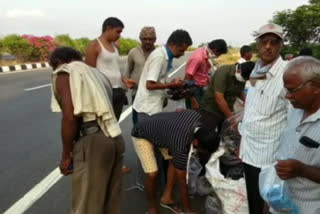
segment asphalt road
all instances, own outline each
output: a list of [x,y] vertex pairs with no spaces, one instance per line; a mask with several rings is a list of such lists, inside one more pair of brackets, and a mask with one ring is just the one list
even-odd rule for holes
[[[61,152],[60,127],[60,114],[51,113],[50,108],[50,78],[51,70],[39,70],[37,71],[20,72],[11,74],[0,74],[0,134],[1,140],[0,149],[1,153],[0,160],[0,213],[4,213],[16,202],[32,189],[58,166]],[[125,164],[133,169],[134,171],[124,177],[123,188],[123,213],[142,214],[146,212],[147,206],[145,193],[137,189],[128,190],[135,184],[135,156],[131,141],[130,132],[132,127],[131,114],[120,123],[126,143]],[[30,214],[60,214],[69,213],[71,204],[71,186],[70,177],[63,177],[46,192],[38,200],[30,202],[30,208],[26,209],[25,213]],[[203,213],[204,207],[199,205],[199,199],[195,199],[191,201],[197,209],[199,213]],[[178,68],[182,63],[186,61],[186,56],[174,61],[174,69]],[[183,77],[184,65],[175,76],[173,77]],[[170,103],[166,110],[173,110],[174,104]],[[160,213],[171,213],[162,208]],[[121,64],[123,69],[125,60]],[[39,86],[44,87],[32,89]],[[22,212],[15,212],[18,214]]]

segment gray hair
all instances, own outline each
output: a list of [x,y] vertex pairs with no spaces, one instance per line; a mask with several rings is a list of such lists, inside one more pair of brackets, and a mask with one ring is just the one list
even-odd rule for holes
[[298,74],[305,81],[315,80],[316,81],[320,81],[320,61],[314,58],[314,57],[305,56],[301,56],[299,57],[292,59],[294,60],[289,61],[285,68],[285,73],[291,73]]

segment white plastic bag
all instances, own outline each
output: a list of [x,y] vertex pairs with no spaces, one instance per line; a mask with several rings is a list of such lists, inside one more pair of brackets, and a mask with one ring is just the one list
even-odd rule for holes
[[206,165],[206,176],[208,180],[212,186],[214,191],[222,202],[223,210],[223,214],[249,214],[248,205],[246,190],[246,186],[244,178],[241,178],[238,180],[227,179],[221,174],[220,169],[219,157],[221,157],[224,153],[224,148],[221,146],[217,152],[213,153],[209,161]]
[[287,184],[284,180],[280,179],[276,172],[275,166],[271,165],[273,166],[263,168],[260,173],[259,178],[259,188],[261,197],[269,204],[272,209],[278,212],[289,214],[300,214],[297,207],[290,196],[289,190]]

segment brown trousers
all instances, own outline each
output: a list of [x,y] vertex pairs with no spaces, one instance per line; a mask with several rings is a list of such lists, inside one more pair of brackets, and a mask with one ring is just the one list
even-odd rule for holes
[[121,171],[124,151],[124,142],[121,136],[114,138],[106,137],[101,130],[97,133],[93,134],[81,138],[74,146],[73,152],[74,170],[72,177],[72,214],[121,214],[121,195],[122,175]]

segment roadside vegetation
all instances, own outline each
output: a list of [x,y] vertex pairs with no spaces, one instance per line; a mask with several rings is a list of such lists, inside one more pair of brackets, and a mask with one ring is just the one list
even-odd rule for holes
[[[308,47],[312,49],[315,57],[320,59],[320,0],[309,0],[309,4],[303,5],[293,10],[289,10],[279,11],[275,13],[271,21],[278,24],[283,27],[285,34],[285,46],[282,52],[282,56],[288,53],[298,56],[300,49]],[[73,39],[67,34],[58,35],[54,37],[47,36],[19,35],[14,34],[8,35],[0,39],[0,66],[4,65],[21,63],[26,62],[34,62],[45,61],[49,58],[49,54],[56,46],[69,46],[76,49],[84,54],[90,41],[90,38],[81,38]],[[130,50],[140,44],[140,42],[134,39],[126,38],[121,38],[118,43],[118,47],[120,55],[127,55]],[[228,54],[222,56],[218,59],[219,64],[229,64],[234,63],[240,58],[239,49],[235,48],[229,48]],[[15,56],[12,60],[1,61],[1,54],[9,54]],[[192,51],[196,47],[190,47],[187,51]],[[250,45],[256,50],[254,42]],[[200,46],[204,46],[203,42]]]

